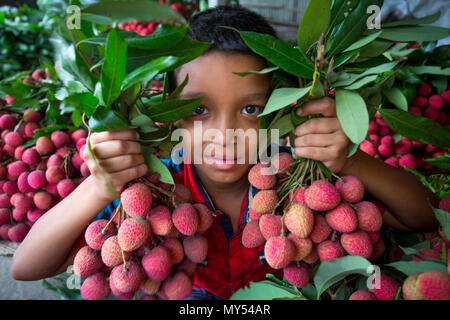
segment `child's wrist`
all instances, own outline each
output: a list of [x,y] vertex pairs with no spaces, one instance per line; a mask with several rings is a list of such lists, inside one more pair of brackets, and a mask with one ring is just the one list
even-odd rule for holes
[[107,204],[108,204],[117,198],[113,196],[109,190],[102,190],[105,189],[101,187],[98,182],[93,175],[90,175],[84,180],[82,184],[85,184],[86,190],[90,195],[94,195],[97,201],[102,201]]
[[356,165],[359,158],[360,149],[355,154],[348,158],[347,159],[345,164],[343,167],[337,174],[341,176],[350,175],[357,175],[356,172]]

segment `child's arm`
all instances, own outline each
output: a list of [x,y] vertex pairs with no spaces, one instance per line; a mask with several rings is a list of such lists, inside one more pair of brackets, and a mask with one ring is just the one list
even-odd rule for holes
[[349,141],[342,129],[339,121],[336,116],[336,107],[333,99],[323,98],[306,103],[300,108],[302,111],[301,116],[312,114],[321,114],[325,117],[312,119],[298,126],[295,131],[297,137],[294,143],[294,152],[297,156],[321,161],[331,170],[341,176],[348,175],[355,175],[361,180],[365,187],[366,191],[382,202],[388,209],[383,218],[384,223],[397,229],[415,231],[427,231],[436,230],[439,224],[434,215],[431,205],[435,207],[438,205],[438,199],[411,174],[399,168],[392,167],[359,151],[352,158],[347,158]]
[[[108,189],[104,179],[99,173],[86,147],[83,157],[92,174],[70,194],[44,215],[34,224],[27,236],[17,249],[14,255],[11,273],[13,278],[17,280],[36,280],[52,276],[65,271],[67,267],[73,263],[73,259],[77,251],[74,245],[76,241],[93,219],[115,198]],[[91,144],[100,166],[118,193],[126,183],[143,175],[147,172],[147,167],[144,163],[140,144],[129,140],[136,139],[136,133],[132,130],[125,130],[121,131],[96,133],[91,135]]]

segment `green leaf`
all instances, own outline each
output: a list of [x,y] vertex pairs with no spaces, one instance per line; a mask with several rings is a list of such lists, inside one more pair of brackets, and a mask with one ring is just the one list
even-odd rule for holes
[[365,77],[344,88],[344,89],[349,90],[356,90],[361,88],[370,83],[374,82],[378,77],[378,75],[371,75],[366,77]]
[[266,74],[270,73],[279,69],[279,67],[269,67],[271,68],[266,68],[260,71],[257,71],[253,70],[246,72],[233,72],[233,73],[242,77],[244,77],[251,74]]
[[375,33],[361,39],[357,41],[344,50],[342,51],[345,52],[352,51],[363,47],[374,41],[381,33],[381,31]]
[[337,116],[347,137],[354,143],[359,145],[365,138],[368,132],[369,120],[369,116],[366,105],[362,97],[357,92],[341,89],[337,89],[335,94],[336,100],[336,108]]
[[418,75],[428,74],[439,75],[450,76],[450,68],[445,68],[438,66],[411,66],[410,69]]
[[441,13],[438,11],[437,13],[420,18],[410,19],[406,19],[398,21],[383,23],[383,28],[388,28],[407,25],[415,25],[426,24],[430,24],[440,19]]
[[440,95],[446,90],[447,86],[447,81],[446,76],[442,75],[435,75],[431,80],[432,85],[437,89],[437,93]]
[[449,170],[450,172],[450,154],[448,153],[447,153],[435,158],[431,158],[425,159],[423,160],[431,164],[436,167],[446,170]]
[[149,117],[143,114],[141,114],[131,119],[131,124],[136,127],[138,127],[140,132],[147,133],[154,132],[158,130],[159,129]]
[[127,56],[126,58],[127,45],[123,38],[117,33],[116,29],[112,29],[108,35],[106,47],[106,52],[105,59],[101,71],[101,82],[103,99],[107,107],[112,104],[121,94],[121,86],[125,77],[126,66]]
[[159,73],[173,66],[178,61],[178,57],[169,56],[167,57],[162,57],[152,60],[148,63],[136,69],[126,76],[123,80],[120,90],[126,90],[138,82],[143,81],[145,84],[152,80]]
[[317,300],[319,300],[322,293],[328,289],[329,287],[345,278],[346,277],[351,274],[361,274],[367,277],[367,268],[373,264],[366,259],[359,256],[345,256],[329,261],[322,261],[314,277],[314,284],[317,290]]
[[242,38],[252,51],[265,58],[273,64],[279,67],[285,71],[298,77],[302,77],[308,79],[312,79],[314,71],[314,64],[305,54],[305,53],[298,48],[294,48],[285,42],[277,39],[271,35],[245,31],[241,31],[231,28],[229,28],[238,32]]
[[[170,20],[174,20],[178,22],[184,22],[184,19],[177,13],[168,6],[164,5],[160,5],[157,1],[139,0],[102,0],[81,10],[82,18],[96,23],[105,24],[111,24],[111,22],[122,22],[136,20],[144,22],[149,21],[160,21],[161,19]],[[95,20],[91,18],[97,18]]]
[[[345,13],[349,13],[355,9],[358,4],[359,0],[334,0],[332,4],[331,13],[331,19],[329,27],[329,31],[333,31],[334,27],[341,23],[345,18]],[[334,34],[334,32],[329,32],[329,36],[330,35]]]
[[299,27],[298,31],[297,42],[299,47],[303,52],[307,52],[308,50],[314,42],[318,41],[322,33],[325,34],[329,24],[331,12],[331,0],[317,0],[313,1],[310,1],[304,13],[301,21]]
[[382,0],[360,0],[356,8],[349,13],[347,17],[345,17],[335,34],[328,41],[326,47],[326,57],[330,58],[335,55],[342,52],[352,44],[357,41],[367,28],[367,23],[368,19],[371,14],[367,13],[367,8],[371,5],[377,5],[381,8]]
[[282,88],[274,90],[271,95],[267,103],[263,112],[257,117],[261,117],[272,113],[292,104],[293,103],[299,100],[309,93],[311,87],[304,88]]
[[393,41],[434,41],[442,39],[448,37],[450,34],[450,29],[441,27],[433,26],[410,26],[391,28],[385,28],[383,25],[382,33],[379,38],[388,40]]
[[442,227],[447,238],[448,239],[450,239],[450,213],[447,212],[443,210],[437,208],[433,208],[435,215],[437,219]]
[[382,117],[392,130],[411,140],[447,149],[450,147],[450,133],[444,128],[437,123],[425,117],[418,116],[402,110],[390,109],[381,108],[379,111]]
[[96,132],[107,131],[111,131],[129,129],[130,127],[122,115],[115,111],[105,107],[98,107],[94,113],[89,120],[88,124],[92,131]]
[[286,297],[293,297],[292,293],[286,289],[269,280],[265,280],[260,282],[250,282],[249,286],[241,289],[235,292],[230,298],[230,300],[269,300],[277,298]]
[[131,34],[125,39],[127,42],[129,47],[133,47],[143,49],[155,49],[166,48],[174,45],[183,39],[188,29],[188,25],[169,25],[161,24],[156,30],[153,34],[145,36],[139,35],[134,32],[130,32]]
[[85,92],[87,93],[77,93],[69,96],[65,98],[64,99],[63,101],[66,106],[71,106],[75,108],[77,110],[81,112],[87,114],[85,115],[89,117],[92,116],[99,102],[97,98],[91,93]]
[[392,103],[400,109],[406,111],[408,111],[408,103],[406,98],[402,92],[396,87],[394,87],[384,92],[385,95],[391,103]]
[[148,116],[154,121],[164,123],[174,122],[185,117],[189,116],[202,103],[203,97],[202,98],[192,99],[185,99],[162,101],[164,102],[149,105],[149,109],[144,113]]
[[[188,83],[189,79],[189,75],[187,74],[183,82],[169,95],[168,100],[174,99],[178,98],[180,94],[181,94],[183,90]],[[168,81],[167,77],[166,76],[165,80]],[[167,76],[167,73],[166,74]]]
[[160,159],[157,158],[154,154],[150,152],[146,152],[147,148],[150,148],[146,146],[143,146],[142,149],[143,149],[142,154],[143,154],[145,159],[145,163],[148,167],[148,173],[146,174],[155,173],[155,172],[159,173],[159,178],[162,182],[174,185],[175,183],[171,174],[169,170]]
[[287,134],[291,132],[295,129],[294,125],[292,123],[290,114],[287,114],[274,122],[270,125],[269,129],[272,130],[279,130],[279,137],[281,138],[285,136]]
[[418,272],[439,271],[447,272],[447,266],[443,263],[432,261],[423,261],[419,262],[413,261],[399,261],[391,263],[385,265],[391,267],[392,267],[400,271],[408,276]]
[[375,67],[369,68],[365,71],[359,74],[349,73],[342,73],[337,77],[336,77],[335,81],[332,81],[332,87],[344,87],[349,86],[359,79],[372,75],[378,75],[385,72],[391,71],[398,65],[400,61],[391,62],[378,65]]

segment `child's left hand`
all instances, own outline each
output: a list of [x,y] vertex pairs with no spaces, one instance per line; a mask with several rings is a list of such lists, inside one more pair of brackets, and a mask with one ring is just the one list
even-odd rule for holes
[[294,154],[299,157],[322,161],[329,169],[335,173],[339,173],[347,163],[348,160],[349,140],[345,134],[339,121],[336,114],[336,107],[334,99],[330,98],[322,98],[307,102],[296,110],[298,116],[304,116],[314,114],[321,114],[325,117],[311,119],[296,127],[295,132],[296,137],[294,145]]

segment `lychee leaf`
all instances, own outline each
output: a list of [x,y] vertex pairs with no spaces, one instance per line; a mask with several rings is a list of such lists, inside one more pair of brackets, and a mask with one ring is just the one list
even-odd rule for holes
[[450,239],[450,213],[447,212],[443,210],[437,208],[433,208],[436,218],[439,222],[442,227],[447,238],[448,239]]
[[149,150],[147,146],[142,146],[142,153],[145,159],[145,164],[147,165],[148,169],[148,174],[157,172],[160,176],[160,181],[170,184],[175,184],[172,175],[169,170],[162,161],[155,156],[153,152],[148,152]]
[[326,33],[329,25],[331,13],[331,8],[332,0],[316,0],[314,1],[310,1],[304,13],[300,23],[298,31],[297,42],[299,47],[303,52],[307,52],[310,47],[316,42],[318,41],[322,33]]
[[329,287],[345,278],[349,275],[354,274],[361,274],[367,276],[369,275],[367,271],[368,267],[373,264],[363,257],[357,256],[345,256],[329,261],[325,261],[321,263],[314,277],[314,284],[317,290],[317,300],[319,300],[322,293],[326,291]]
[[236,292],[231,296],[230,300],[267,300],[285,298],[298,298],[298,296],[294,295],[289,291],[274,282],[267,280],[257,282],[250,282],[249,286],[241,289]]
[[446,153],[436,158],[433,158],[425,159],[423,160],[429,163],[438,168],[444,169],[446,170],[450,170],[450,153]]
[[408,276],[418,272],[438,271],[442,271],[447,273],[447,267],[443,262],[425,261],[420,262],[412,261],[399,261],[395,262],[384,265],[386,266],[393,267]]
[[274,90],[271,95],[264,109],[264,112],[257,116],[261,117],[272,113],[292,104],[293,103],[299,100],[308,94],[311,88],[310,86],[305,88],[282,88]]

